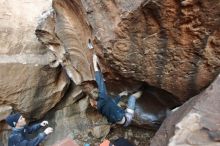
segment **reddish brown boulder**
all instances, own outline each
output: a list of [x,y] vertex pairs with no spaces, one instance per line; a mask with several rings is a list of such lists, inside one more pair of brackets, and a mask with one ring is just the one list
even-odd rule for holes
[[[172,0],[162,0],[150,1],[146,0],[132,1],[115,1],[111,0],[105,1],[87,1],[83,0],[79,1],[69,0],[53,0],[53,6],[56,14],[53,32],[60,42],[61,48],[65,48],[66,52],[70,54],[70,64],[75,68],[71,71],[77,85],[83,81],[92,80],[91,59],[91,55],[92,51],[87,49],[88,40],[91,39],[95,47],[95,51],[99,56],[102,63],[102,67],[103,71],[108,73],[117,72],[123,77],[130,78],[147,83],[151,85],[165,90],[180,98],[183,101],[198,93],[210,84],[219,72],[220,65],[219,54],[220,35],[219,24],[219,9],[220,5],[218,0],[211,1],[207,0],[200,1],[196,0],[187,0],[179,2]],[[53,46],[57,45],[56,41],[52,41]]]
[[218,17],[220,13],[219,9],[220,7],[218,0],[211,1],[207,0],[200,1],[196,0],[174,1],[176,0],[157,0],[151,1],[147,0],[131,1],[86,1],[82,0],[83,6],[87,13],[88,21],[92,28],[96,44],[100,48],[96,50],[100,55],[107,65],[125,77],[131,78],[149,83],[151,85],[165,90],[184,100],[200,92],[205,87],[209,85],[219,72],[220,62],[219,55],[220,35],[219,24],[220,18]]

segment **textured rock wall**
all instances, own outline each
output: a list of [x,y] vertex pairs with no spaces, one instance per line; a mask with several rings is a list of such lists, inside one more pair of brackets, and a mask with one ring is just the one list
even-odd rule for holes
[[0,15],[1,19],[0,30],[1,31],[0,36],[0,69],[1,67],[0,76],[0,105],[11,105],[15,109],[25,114],[26,116],[34,118],[40,118],[60,101],[69,83],[69,80],[61,67],[54,68],[50,67],[50,63],[54,60],[54,54],[39,42],[34,32],[42,16],[41,17],[42,12],[51,8],[51,1],[36,0],[34,3],[29,0],[23,0],[18,2],[14,0],[9,1],[3,0],[1,3]]
[[182,100],[185,100],[198,92],[209,84],[219,72],[219,30],[219,9],[220,5],[218,0],[205,0],[201,1],[195,0],[184,1],[170,0],[142,0],[136,1],[130,0],[122,1],[115,0],[99,1],[101,0],[88,1],[82,0],[84,8],[86,9],[88,20],[93,30],[93,34],[96,39],[95,41],[102,51],[100,55],[106,62],[110,66],[123,76],[146,82],[153,86],[161,88],[177,96]]
[[80,1],[66,1],[54,0],[53,5],[54,11],[49,13],[45,15],[45,19],[39,24],[37,29],[36,34],[39,40],[45,45],[50,46],[49,49],[53,52],[56,57],[56,61],[65,69],[68,75],[73,81],[76,85],[78,85],[85,81],[93,80],[89,57],[91,54],[87,48],[87,43],[91,37],[91,33],[88,25],[87,25],[83,11]]
[[[92,39],[98,53],[104,65],[108,68],[110,67],[125,77],[132,77],[132,78],[166,90],[184,100],[195,94],[208,85],[219,71],[219,49],[217,49],[219,44],[219,31],[218,27],[219,21],[218,1],[176,1],[172,0],[154,1],[93,1],[86,1],[54,0],[53,5],[55,11],[48,15],[53,18],[46,17],[39,26],[37,20],[43,10],[47,10],[54,11],[49,9],[50,2],[42,4],[40,0],[36,2],[36,6],[41,5],[38,10],[32,10],[33,3],[24,2],[18,4],[14,1],[7,2],[2,0],[2,29],[1,37],[2,45],[1,53],[2,75],[1,85],[5,88],[2,88],[1,102],[15,105],[14,107],[18,108],[18,103],[12,103],[12,99],[18,98],[16,93],[23,91],[38,84],[41,86],[50,84],[55,82],[58,76],[62,74],[59,65],[60,63],[69,76],[76,84],[93,79],[90,67],[91,63],[91,52],[86,49],[89,38]],[[23,84],[19,85],[31,75],[35,78],[34,72],[39,75],[35,81],[29,81],[27,87]],[[40,41],[50,49],[45,49],[35,38],[33,31],[38,25],[36,33]],[[50,80],[41,82],[49,75],[53,76]],[[66,80],[62,85],[57,85],[64,89]],[[13,76],[18,74],[14,70],[25,76]],[[35,90],[28,95],[32,98]],[[12,93],[8,93],[10,89],[10,85],[13,89]],[[23,108],[26,113],[31,112],[26,110],[30,108]],[[28,19],[20,19],[22,15]],[[24,97],[26,93],[22,92],[21,96]],[[52,67],[45,68],[46,65],[51,65]],[[15,25],[8,26],[8,22]],[[25,10],[31,13],[22,13]],[[4,97],[10,96],[7,100]],[[19,26],[24,26],[22,30]],[[42,72],[42,67],[46,73]],[[10,64],[10,72],[8,64]],[[13,86],[18,86],[18,89]]]
[[204,145],[209,146],[216,146],[220,145],[219,138],[220,124],[219,120],[220,114],[219,115],[220,105],[219,93],[220,75],[205,91],[189,100],[176,111],[169,116],[164,122],[154,137],[151,142],[151,146],[183,146],[181,145],[188,146],[195,146],[193,145],[202,146]]

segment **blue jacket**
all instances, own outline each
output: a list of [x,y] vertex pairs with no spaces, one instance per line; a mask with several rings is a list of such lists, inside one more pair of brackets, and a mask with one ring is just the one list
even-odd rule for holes
[[[108,122],[113,123],[120,122],[118,121],[122,120],[123,116],[125,116],[125,111],[122,109],[117,105],[117,101],[116,101],[112,98],[105,94],[101,95],[99,93],[99,99],[97,105],[98,111],[107,118]],[[102,96],[106,96],[107,97],[102,97]],[[117,97],[116,98],[117,100]]]
[[46,138],[46,134],[44,133],[39,133],[35,138],[31,139],[27,139],[26,136],[28,134],[30,134],[36,131],[40,128],[41,128],[41,125],[40,124],[36,124],[32,126],[26,126],[22,128],[14,128],[13,127],[12,132],[10,136],[9,135],[8,146],[37,146]]

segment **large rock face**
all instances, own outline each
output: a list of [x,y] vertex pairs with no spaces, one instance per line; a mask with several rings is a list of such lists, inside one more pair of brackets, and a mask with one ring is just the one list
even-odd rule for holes
[[153,86],[161,88],[179,97],[184,100],[197,93],[212,81],[219,71],[220,62],[219,57],[219,41],[220,37],[219,24],[220,20],[219,15],[220,4],[218,0],[211,1],[207,0],[200,1],[196,0],[187,0],[183,1],[169,0],[153,0],[155,1],[142,0],[137,1],[129,0],[121,1],[115,0],[102,1],[98,0],[90,1],[82,0],[83,6],[87,13],[88,21],[91,25],[96,42],[102,52],[100,55],[106,62],[110,66],[123,76],[146,82]]
[[38,0],[33,3],[31,0],[11,1],[2,0],[1,2],[1,9],[0,13],[1,19],[0,29],[1,33],[0,46],[1,46],[0,53],[0,69],[1,67],[0,76],[0,105],[4,104],[11,105],[15,109],[33,118],[41,118],[49,110],[59,102],[65,92],[66,88],[69,84],[69,80],[61,67],[52,68],[48,65],[54,60],[54,55],[44,46],[38,41],[34,33],[40,19],[43,11],[48,10],[51,6],[51,1]]
[[[93,41],[95,47],[95,51],[100,57],[103,64],[102,69],[110,74],[113,70],[125,77],[145,82],[151,85],[165,90],[180,98],[183,101],[196,94],[203,89],[208,86],[219,72],[219,43],[220,34],[218,26],[220,21],[218,8],[220,7],[218,0],[210,1],[206,0],[202,1],[192,0],[178,2],[174,0],[163,0],[149,1],[145,0],[133,1],[111,1],[113,0],[104,1],[96,0],[92,1],[54,0],[53,5],[56,14],[53,26],[53,33],[45,29],[44,31],[57,37],[60,41],[58,46],[62,46],[63,50],[69,54],[69,61],[75,69],[67,69],[74,76],[72,80],[77,84],[92,79],[92,73],[90,68],[91,52],[93,52],[86,49],[89,38]],[[57,48],[57,43],[54,38],[52,41],[42,41],[46,44],[50,44]],[[61,64],[67,59],[62,59]]]
[[[198,1],[194,0],[177,2],[173,0],[153,1],[146,1],[142,0],[138,1],[86,1],[56,0],[52,2],[55,10],[55,18],[52,18],[52,26],[47,29],[38,28],[51,35],[54,41],[46,40],[38,37],[45,45],[49,46],[50,52],[46,49],[42,48],[41,44],[37,42],[33,32],[37,25],[37,17],[45,10],[49,10],[50,1],[43,3],[43,1],[38,1],[33,4],[23,0],[19,4],[14,1],[7,2],[2,0],[2,12],[1,35],[2,39],[1,60],[2,71],[1,72],[2,82],[1,103],[13,104],[18,109],[19,101],[25,97],[28,93],[30,97],[35,97],[34,88],[31,93],[25,92],[34,87],[38,87],[37,83],[42,87],[54,83],[55,87],[61,86],[60,95],[62,95],[62,90],[65,86],[67,79],[62,78],[62,85],[55,85],[56,79],[62,74],[57,66],[61,64],[69,76],[76,84],[93,79],[90,67],[90,52],[86,49],[88,40],[92,39],[96,49],[95,51],[99,54],[105,66],[110,67],[125,77],[131,77],[135,79],[163,89],[184,100],[196,93],[208,85],[219,71],[219,33],[218,25],[219,23],[218,11],[219,1]],[[49,64],[54,61],[58,63],[52,68],[44,68],[42,73],[42,67]],[[24,113],[29,113],[33,108],[26,107],[31,105],[27,104],[22,107]],[[54,90],[47,95],[43,94],[36,97],[45,96],[49,97],[58,92]],[[29,80],[28,84],[19,85],[27,80],[32,74],[34,81]],[[27,19],[21,19],[21,14],[24,10],[31,13],[22,13],[22,17]],[[16,103],[12,103],[13,99],[18,99]],[[59,101],[60,97],[59,95],[55,101]],[[39,74],[36,78],[34,73]],[[34,5],[36,9],[30,8]],[[8,23],[13,24],[8,27]],[[17,26],[22,26],[22,30]],[[8,66],[10,63],[10,72]],[[9,97],[6,101],[5,97]]]
[[[219,139],[220,139],[219,131],[220,119],[220,112],[219,114],[220,106],[220,97],[219,99],[220,92],[219,88],[220,84],[220,74],[215,81],[202,93],[194,97],[189,101],[182,106],[175,112],[168,117],[164,122],[152,140],[151,146],[183,146],[181,145],[187,146],[191,146],[195,145],[200,146],[206,145],[207,146],[216,146],[220,145]],[[214,141],[217,140],[219,141]]]

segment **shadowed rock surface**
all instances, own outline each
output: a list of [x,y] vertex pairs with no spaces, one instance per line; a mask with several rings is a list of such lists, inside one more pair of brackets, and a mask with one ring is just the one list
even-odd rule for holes
[[180,105],[181,104],[180,101],[178,101],[176,97],[166,92],[167,91],[160,90],[154,87],[146,86],[145,87],[144,92],[142,96],[137,101],[135,110],[134,125],[147,128],[150,129],[150,128],[157,129],[158,129],[160,125],[166,117],[170,110]]

